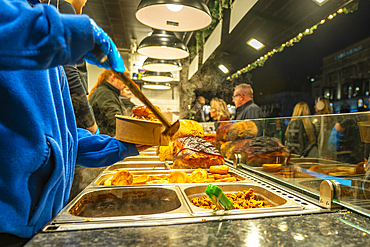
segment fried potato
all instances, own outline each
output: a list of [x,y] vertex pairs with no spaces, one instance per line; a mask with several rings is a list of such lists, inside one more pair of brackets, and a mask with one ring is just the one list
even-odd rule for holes
[[210,173],[215,174],[227,174],[229,171],[229,167],[226,165],[220,165],[218,166],[210,166],[209,171]]
[[171,174],[169,176],[169,183],[187,183],[188,181],[188,175],[183,171],[173,171],[175,172],[171,172]]
[[117,172],[113,175],[111,182],[111,185],[116,186],[118,186],[131,185],[133,181],[133,177],[131,173],[129,171],[125,170],[121,170]]

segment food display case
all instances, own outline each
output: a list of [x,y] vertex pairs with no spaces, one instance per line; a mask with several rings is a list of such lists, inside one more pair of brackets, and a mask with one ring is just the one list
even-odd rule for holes
[[[163,184],[136,184],[113,186],[106,182],[119,172],[128,171],[134,179],[145,176],[152,180],[156,177],[170,177],[173,172],[180,172],[190,177],[197,169],[176,169],[173,165],[175,154],[172,160],[160,161],[159,149],[153,148],[108,167],[83,191],[75,198],[51,221],[41,229],[42,233],[52,233],[77,231],[139,227],[171,227],[185,224],[189,225],[207,222],[217,222],[252,219],[263,219],[276,216],[289,217],[330,213],[351,210],[367,216],[370,211],[370,188],[365,159],[369,154],[369,147],[360,130],[361,126],[358,122],[366,122],[369,114],[365,113],[306,117],[315,126],[316,144],[304,148],[301,154],[287,148],[285,140],[285,131],[290,122],[302,118],[284,118],[255,120],[232,127],[231,140],[222,138],[228,138],[228,133],[220,133],[223,125],[234,125],[238,122],[227,122],[219,124],[219,128],[211,133],[205,133],[205,139],[216,147],[222,155],[228,168],[227,176],[233,178],[235,182],[197,182],[193,181],[179,182],[167,182]],[[205,188],[211,183],[218,186],[226,194],[230,193],[236,196],[253,191],[253,201],[262,201],[264,206],[259,208],[238,208],[234,205],[232,210],[215,210],[207,207]],[[345,143],[349,150],[343,150],[341,140],[335,139],[344,137],[333,132],[335,124],[343,118],[351,118],[357,121],[351,126],[350,144]],[[214,123],[202,123],[205,130],[214,130]],[[210,168],[202,168],[210,177]],[[257,128],[252,130],[239,127],[253,127],[254,124]]]
[[[131,162],[121,162],[110,167],[104,171],[81,193],[64,208],[51,222],[42,229],[43,232],[52,232],[119,227],[182,224],[206,221],[216,221],[228,219],[243,219],[265,217],[275,215],[288,215],[307,214],[327,211],[299,197],[294,193],[290,193],[263,180],[230,167],[229,174],[236,178],[236,182],[214,183],[226,193],[236,193],[252,189],[257,200],[264,200],[266,208],[258,208],[223,210],[203,209],[192,204],[191,199],[197,196],[203,198],[208,183],[180,183],[152,184],[117,186],[105,186],[104,181],[123,168],[121,167]],[[183,171],[190,175],[194,170],[178,169],[160,169],[154,170],[149,168],[138,171],[135,167],[125,167],[135,177],[143,175],[156,176],[170,174],[175,171]]]
[[[237,122],[231,123],[227,122],[218,123],[218,128],[215,132],[217,137],[213,142],[219,149],[228,163],[232,164],[235,168],[274,182],[284,187],[301,193],[319,203],[320,199],[324,193],[321,185],[325,180],[331,183],[332,190],[331,206],[351,209],[368,216],[370,215],[369,198],[369,179],[370,167],[366,164],[369,157],[370,149],[368,134],[370,135],[370,115],[367,111],[358,113],[334,114],[288,118],[267,118],[255,120],[245,120],[255,124],[258,130],[253,132],[242,128],[248,124],[241,125]],[[302,126],[295,131],[295,137],[288,139],[289,128],[298,121]],[[203,127],[210,130],[213,123],[202,123]],[[310,142],[307,133],[313,133],[315,142]],[[311,132],[306,129],[305,125],[311,126]],[[235,128],[238,128],[238,135],[235,135]]]
[[[210,182],[206,180],[213,175],[210,167],[202,168],[207,177],[204,181],[185,180],[181,182],[171,182],[170,175],[178,172],[190,178],[199,168],[190,169],[176,168],[174,164],[177,155],[173,154],[171,160],[161,161],[159,148],[152,148],[134,157],[130,157],[106,168],[76,197],[71,201],[46,225],[42,229],[39,236],[48,236],[53,239],[60,238],[63,242],[66,238],[90,233],[99,234],[101,240],[105,242],[139,228],[157,232],[157,228],[170,232],[174,229],[180,229],[181,237],[186,229],[198,229],[202,232],[212,229],[217,231],[226,227],[232,226],[231,231],[248,229],[267,241],[275,233],[275,242],[280,241],[279,234],[286,236],[294,234],[294,241],[306,238],[315,238],[320,235],[336,235],[338,231],[344,232],[348,225],[366,233],[366,222],[370,209],[370,184],[368,180],[366,159],[369,154],[369,146],[361,128],[367,124],[368,113],[306,117],[315,127],[316,143],[303,148],[302,154],[287,148],[285,132],[289,123],[302,118],[261,119],[237,125],[238,122],[223,122],[216,130],[214,123],[202,123],[205,131],[205,139],[216,147],[222,155],[228,168],[227,174],[221,175],[233,179],[234,182]],[[206,189],[209,184],[217,185],[228,196],[234,193],[233,210],[214,209],[207,202]],[[121,185],[111,185],[113,176],[123,171],[130,174],[133,180],[146,176],[151,182],[166,176],[167,182]],[[345,118],[357,119],[351,128],[349,141],[342,138],[344,134],[338,135],[334,130],[335,124]],[[235,125],[230,136],[226,133],[220,133],[222,125]],[[258,204],[262,207],[243,208],[234,203],[238,200],[239,205]],[[252,191],[253,195],[247,203],[243,196]],[[244,129],[239,127],[252,127],[256,125],[255,129]],[[365,217],[362,224],[359,217]],[[198,230],[191,230],[191,236]],[[343,147],[352,147],[344,151]]]

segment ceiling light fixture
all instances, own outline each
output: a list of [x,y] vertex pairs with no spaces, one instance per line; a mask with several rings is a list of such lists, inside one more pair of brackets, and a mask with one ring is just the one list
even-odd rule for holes
[[156,29],[181,32],[198,30],[206,27],[213,21],[209,10],[206,4],[201,0],[141,0],[137,8],[136,17],[139,22]]
[[143,76],[142,79],[142,80],[152,82],[169,82],[174,81],[174,77],[173,77],[172,73],[168,72],[162,72],[146,71]]
[[314,2],[320,6],[324,5],[325,3],[329,1],[330,0],[313,0]]
[[182,66],[179,60],[172,60],[160,59],[148,58],[144,61],[143,65],[143,69],[151,71],[166,72],[176,71],[180,71],[182,68]]
[[172,4],[166,4],[166,6],[170,11],[174,12],[178,12],[182,10],[183,6],[184,5]]
[[152,35],[147,37],[142,40],[138,47],[137,51],[141,54],[152,58],[163,59],[180,59],[185,58],[189,56],[189,51],[187,47],[180,39],[176,37],[174,33],[170,31],[158,30],[154,30]]
[[229,71],[223,64],[220,64],[218,67],[222,72],[226,74],[230,72]]
[[168,83],[163,83],[158,82],[154,83],[144,83],[143,88],[147,89],[158,90],[166,90],[171,89],[171,85]]
[[257,40],[258,39],[252,38],[246,43],[255,49],[258,50],[262,49],[264,46],[264,44]]

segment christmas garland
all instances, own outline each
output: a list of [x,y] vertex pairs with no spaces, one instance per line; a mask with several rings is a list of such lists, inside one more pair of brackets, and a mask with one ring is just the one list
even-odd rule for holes
[[[276,53],[278,52],[282,52],[285,48],[285,47],[289,47],[294,45],[294,43],[298,43],[304,37],[313,33],[318,27],[318,26],[323,24],[327,21],[324,19],[310,28],[306,29],[304,32],[300,33],[295,37],[275,48],[259,58],[245,67],[239,70],[235,73],[228,77],[227,76],[227,80],[231,80],[239,77],[241,74],[249,72],[254,69],[258,67],[263,67],[266,61]],[[337,12],[332,14],[327,17],[328,20],[330,20],[337,16],[337,14],[345,13],[346,14],[351,13],[357,10],[358,6],[359,0],[355,0],[346,6],[342,8],[340,8]]]
[[191,47],[190,48],[190,58],[191,60],[198,54],[199,48],[203,46],[207,37],[211,34],[216,27],[218,23],[222,20],[223,14],[223,9],[225,8],[229,8],[232,3],[232,0],[215,0],[213,6],[210,10],[211,15],[212,19],[211,24],[205,28],[196,32],[195,34],[196,44]]

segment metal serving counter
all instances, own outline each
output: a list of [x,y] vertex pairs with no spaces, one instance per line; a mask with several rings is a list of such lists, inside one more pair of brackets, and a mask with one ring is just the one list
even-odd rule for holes
[[[152,245],[161,246],[165,245],[192,246],[239,246],[247,244],[249,246],[298,246],[337,246],[341,244],[366,246],[369,241],[370,231],[367,218],[348,211],[329,210],[318,206],[318,199],[293,190],[276,180],[262,176],[240,165],[234,168],[231,162],[227,160],[230,174],[237,178],[237,182],[216,184],[226,192],[235,192],[252,188],[258,198],[266,200],[272,207],[252,209],[223,211],[215,211],[194,206],[190,201],[192,197],[204,195],[206,183],[193,183],[154,185],[104,186],[104,180],[108,178],[121,169],[128,169],[135,177],[146,173],[150,176],[168,174],[172,172],[169,165],[163,162],[138,160],[120,162],[107,168],[81,193],[72,201],[25,246],[54,245],[84,245],[89,244],[101,246],[114,245],[133,246]],[[307,188],[315,191],[322,180],[315,178],[296,178],[296,182]],[[189,174],[190,170],[182,170]]]
[[[162,225],[183,224],[207,221],[246,219],[271,216],[298,215],[323,212],[327,211],[300,197],[295,194],[262,180],[239,169],[229,168],[229,174],[238,180],[234,182],[212,183],[219,186],[225,192],[238,192],[252,188],[257,198],[266,201],[269,207],[265,208],[240,209],[227,211],[223,210],[215,211],[194,206],[190,201],[194,196],[203,196],[208,183],[194,183],[138,185],[118,186],[104,186],[104,181],[118,171],[126,168],[134,177],[146,174],[150,176],[169,175],[173,170],[162,162],[146,160],[146,156],[138,156],[138,161],[123,161],[108,167],[83,191],[62,210],[50,223],[43,228],[41,232],[53,232],[88,229],[96,229],[118,227]],[[193,170],[185,170],[173,169],[190,174]]]

